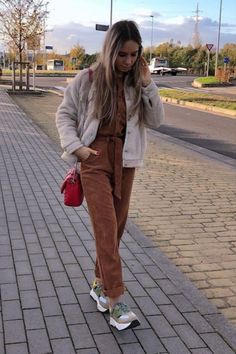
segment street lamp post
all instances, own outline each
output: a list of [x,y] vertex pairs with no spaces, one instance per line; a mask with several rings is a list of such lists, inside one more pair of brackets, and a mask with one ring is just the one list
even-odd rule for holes
[[222,0],[220,0],[220,4],[219,19],[218,33],[217,40],[216,56],[215,63],[215,76],[217,75],[218,63],[219,50],[220,42],[220,37],[221,27],[221,23],[222,7]]
[[150,57],[149,60],[151,64],[152,55],[152,51],[153,39],[153,20],[154,16],[152,15],[149,16],[152,18],[151,35],[151,41],[150,45],[151,43],[150,48]]
[[113,8],[113,0],[111,0],[110,9],[110,28],[112,26],[112,22]]

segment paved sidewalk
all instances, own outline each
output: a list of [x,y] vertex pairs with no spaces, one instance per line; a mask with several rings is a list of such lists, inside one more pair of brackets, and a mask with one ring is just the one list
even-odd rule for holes
[[86,205],[75,209],[63,206],[59,187],[67,169],[55,144],[36,126],[27,117],[4,91],[0,91],[0,285],[1,304],[0,309],[0,354],[69,354],[73,353],[88,354],[114,354],[118,353],[137,354],[145,353],[156,354],[189,354],[227,354],[236,353],[236,330],[200,292],[166,257],[130,220],[121,247],[121,252],[127,289],[126,298],[141,318],[142,325],[136,329],[118,332],[110,328],[107,316],[97,312],[95,304],[88,294],[93,275],[95,249]]

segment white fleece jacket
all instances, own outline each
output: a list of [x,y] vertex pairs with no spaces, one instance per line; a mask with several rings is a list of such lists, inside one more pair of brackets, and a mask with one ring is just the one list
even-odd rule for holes
[[[57,111],[56,116],[56,124],[59,134],[62,147],[64,151],[62,158],[66,161],[72,164],[76,162],[77,158],[72,152],[83,146],[89,146],[95,139],[98,131],[99,121],[92,115],[95,89],[94,84],[89,80],[88,68],[78,74],[70,83],[64,93],[64,98]],[[124,89],[127,115],[127,121],[126,134],[123,149],[123,167],[137,167],[142,166],[144,155],[146,148],[146,127],[142,124],[138,124],[138,113],[132,115],[129,113],[134,93],[133,88],[125,85]],[[153,80],[148,86],[142,88],[142,97],[144,104],[144,109],[145,125],[155,128],[159,127],[164,118],[164,114],[163,105],[158,94],[157,88]]]

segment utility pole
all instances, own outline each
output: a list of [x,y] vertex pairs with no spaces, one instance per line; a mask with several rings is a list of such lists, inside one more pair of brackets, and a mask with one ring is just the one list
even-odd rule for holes
[[112,26],[112,22],[113,12],[113,0],[111,0],[110,9],[110,28]]
[[199,31],[199,27],[200,17],[199,15],[201,11],[199,9],[199,3],[197,3],[197,6],[196,11],[192,12],[196,14],[196,16],[194,16],[196,22],[195,23],[194,31],[193,36],[193,44],[194,48],[198,48],[201,44],[200,36]]
[[150,64],[149,62],[150,65],[152,58],[152,53],[153,39],[153,20],[154,16],[152,15],[149,16],[152,18],[151,35],[151,39],[150,48],[150,56],[149,60]]
[[215,76],[217,75],[218,63],[219,50],[220,44],[220,40],[221,24],[222,8],[222,0],[220,0],[220,4],[219,19],[218,31],[217,42],[216,52],[215,67]]

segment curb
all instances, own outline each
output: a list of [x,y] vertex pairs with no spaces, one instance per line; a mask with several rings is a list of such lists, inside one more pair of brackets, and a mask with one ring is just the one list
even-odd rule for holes
[[235,119],[236,117],[236,111],[234,110],[227,109],[211,106],[206,105],[198,103],[195,103],[187,101],[171,98],[163,96],[161,96],[161,98],[162,102],[176,105],[180,105],[187,108],[194,108],[192,109],[207,111],[213,113],[218,113],[226,115],[230,118]]
[[233,325],[231,325],[225,316],[221,314],[214,304],[213,305],[202,292],[194,286],[194,285],[157,247],[153,247],[153,243],[144,234],[134,222],[129,217],[126,224],[126,229],[128,232],[144,251],[148,257],[152,259],[156,265],[160,268],[163,273],[166,274],[176,287],[178,289],[187,297],[189,301],[201,314],[212,327],[219,332],[236,353],[236,330]]

